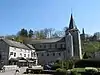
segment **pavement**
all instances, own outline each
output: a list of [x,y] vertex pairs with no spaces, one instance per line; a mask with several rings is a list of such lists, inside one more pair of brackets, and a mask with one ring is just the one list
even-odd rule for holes
[[1,72],[0,71],[0,75],[52,75],[50,74],[23,74],[26,70],[27,67],[21,67],[19,70],[21,71],[18,73],[16,73],[16,70],[9,71]]
[[22,67],[18,70],[21,71],[16,73],[16,70],[7,71],[3,72],[0,72],[0,75],[24,75],[22,74],[26,71],[26,67]]

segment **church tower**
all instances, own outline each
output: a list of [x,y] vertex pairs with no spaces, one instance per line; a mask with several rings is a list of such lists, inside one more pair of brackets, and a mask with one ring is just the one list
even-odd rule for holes
[[[69,24],[69,28],[67,29],[66,34],[69,33],[70,33],[70,36],[72,36],[72,39],[70,40],[66,39],[66,49],[68,51],[69,50],[67,46],[68,45],[67,42],[70,42],[71,47],[74,47],[70,49],[73,54],[72,53],[73,57],[73,58],[82,59],[81,45],[80,33],[79,30],[78,31],[76,24],[75,26],[75,22],[71,13],[70,23]],[[69,35],[66,35],[66,38],[69,36]]]
[[73,38],[71,34],[69,34],[71,33],[67,31],[66,34],[65,38],[66,42],[65,40],[66,44],[66,59],[70,59],[73,58]]

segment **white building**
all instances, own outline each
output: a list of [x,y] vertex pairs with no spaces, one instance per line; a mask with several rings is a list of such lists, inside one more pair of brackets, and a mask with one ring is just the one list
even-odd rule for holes
[[27,44],[25,44],[11,40],[5,39],[0,39],[0,59],[1,65],[10,65],[8,64],[12,65],[16,65],[23,66],[31,64],[36,65],[37,65],[37,56],[35,50],[31,45]]

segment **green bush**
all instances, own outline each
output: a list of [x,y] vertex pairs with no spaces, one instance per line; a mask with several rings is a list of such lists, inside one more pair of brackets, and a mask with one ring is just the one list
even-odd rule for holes
[[57,71],[56,72],[55,75],[67,75],[67,73],[66,69],[64,69],[59,68],[55,70]]
[[91,73],[94,74],[98,72],[98,69],[93,67],[86,67],[85,70],[87,73]]
[[54,64],[51,68],[51,70],[55,70],[59,68],[61,68],[61,64],[55,63],[57,64]]
[[71,60],[66,60],[68,61],[56,61],[52,67],[51,66],[51,70],[56,70],[58,68],[65,68],[66,70],[71,69],[72,69],[75,61]]
[[76,71],[72,71],[71,74],[72,75],[82,75]]

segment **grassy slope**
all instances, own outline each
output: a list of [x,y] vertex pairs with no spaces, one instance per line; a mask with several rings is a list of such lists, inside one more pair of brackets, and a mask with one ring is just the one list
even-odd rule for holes
[[83,43],[82,41],[82,50],[85,52],[92,52],[100,50],[100,42],[94,41],[88,41],[90,42],[85,42]]

